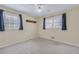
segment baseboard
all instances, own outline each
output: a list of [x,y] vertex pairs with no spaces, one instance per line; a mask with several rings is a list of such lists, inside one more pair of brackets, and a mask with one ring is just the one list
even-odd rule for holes
[[[56,40],[45,38],[41,37],[37,37],[32,39],[43,39],[51,40],[57,42],[70,46],[74,47],[79,48],[79,46],[74,45],[64,42],[63,42]],[[26,41],[31,40],[31,39],[27,39],[27,40],[15,41],[17,42],[10,43],[3,45],[0,46],[0,48],[3,48],[15,45]]]
[[62,44],[63,44],[74,47],[79,48],[79,46],[74,45],[66,42],[62,42],[57,40],[45,38],[43,37],[38,37],[41,39],[45,39],[50,40],[61,43]]
[[[0,46],[0,48],[3,48],[15,45],[21,43],[26,42],[24,41],[32,40],[30,39],[25,40],[27,39],[23,40],[20,40],[19,42],[19,40],[15,42],[8,43]],[[34,39],[34,38],[33,37],[33,39]],[[35,39],[36,39],[36,38],[35,37]]]

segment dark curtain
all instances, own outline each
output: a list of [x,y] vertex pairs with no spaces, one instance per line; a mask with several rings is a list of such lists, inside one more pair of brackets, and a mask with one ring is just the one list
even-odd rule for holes
[[23,15],[19,14],[20,20],[20,26],[19,30],[23,30],[23,25],[22,16]]
[[0,9],[0,31],[4,31],[4,23],[3,14],[3,10]]
[[66,19],[66,14],[65,12],[62,16],[62,30],[67,30]]
[[45,20],[47,19],[43,18],[43,28],[45,31]]

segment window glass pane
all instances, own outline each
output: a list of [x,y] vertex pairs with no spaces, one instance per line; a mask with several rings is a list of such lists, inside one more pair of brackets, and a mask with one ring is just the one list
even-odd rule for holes
[[52,28],[53,24],[53,22],[52,18],[47,18],[46,21],[46,26],[45,24],[46,28]]
[[54,18],[54,23],[53,28],[61,28],[62,26],[62,15],[60,15],[55,17]]
[[46,23],[45,24],[46,28],[61,28],[62,26],[62,15],[58,15],[58,16],[51,17],[46,19]]
[[4,20],[5,30],[10,30],[19,29],[20,23],[20,19],[18,15],[6,12],[4,12],[3,17],[4,15]]

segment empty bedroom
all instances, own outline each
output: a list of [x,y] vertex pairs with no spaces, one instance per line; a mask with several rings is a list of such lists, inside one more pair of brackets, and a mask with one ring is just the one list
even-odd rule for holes
[[79,4],[0,4],[0,54],[78,54],[79,52]]

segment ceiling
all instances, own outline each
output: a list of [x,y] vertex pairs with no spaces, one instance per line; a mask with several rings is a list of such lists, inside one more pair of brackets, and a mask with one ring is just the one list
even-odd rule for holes
[[62,11],[66,9],[75,7],[79,6],[77,3],[77,5],[73,4],[42,4],[43,8],[42,6],[42,11],[40,12],[38,12],[35,5],[33,4],[3,4],[3,6],[13,9],[19,11],[23,12],[30,15],[39,17],[40,16],[47,16],[54,12]]

